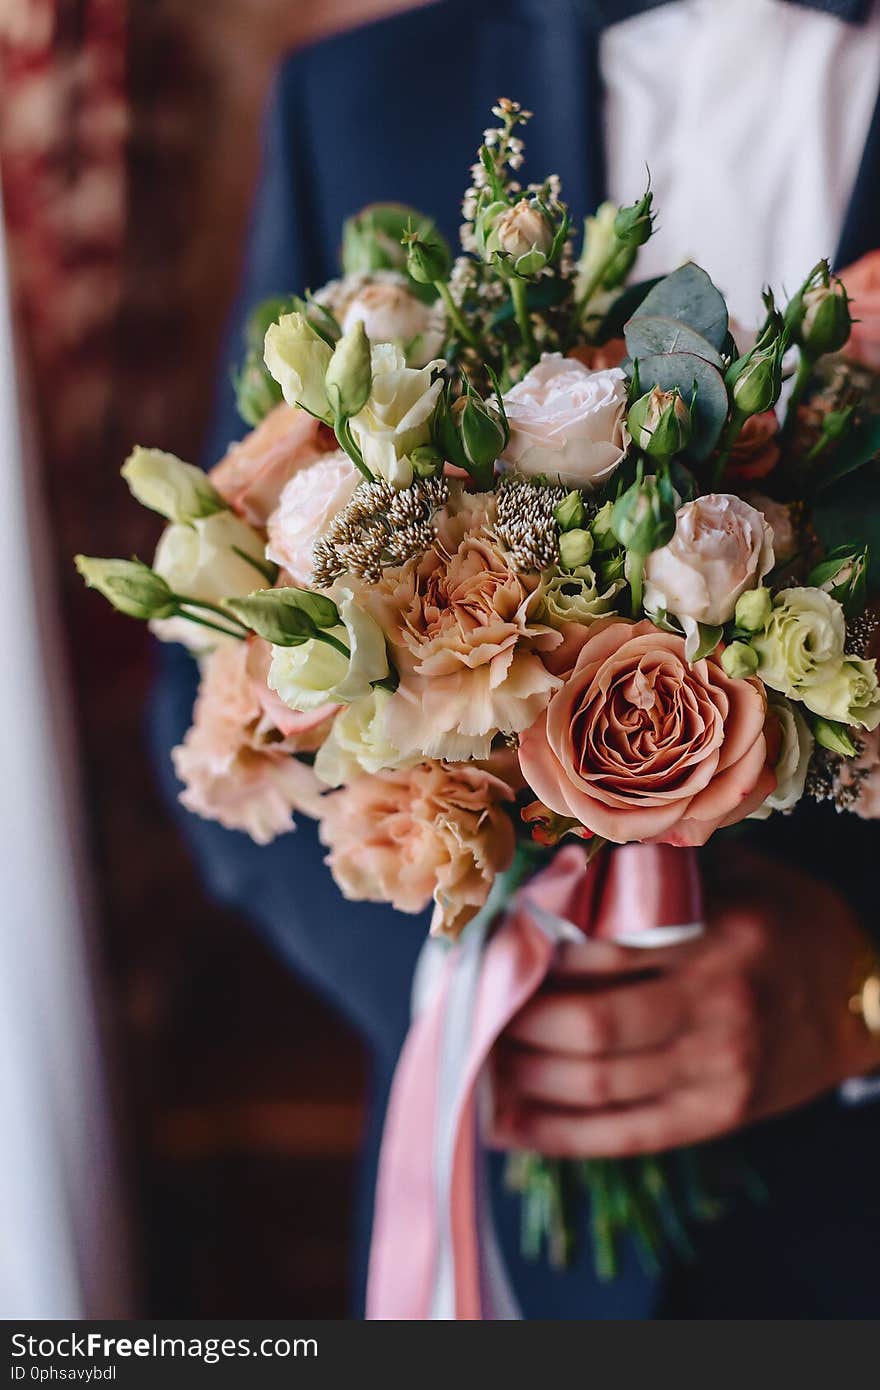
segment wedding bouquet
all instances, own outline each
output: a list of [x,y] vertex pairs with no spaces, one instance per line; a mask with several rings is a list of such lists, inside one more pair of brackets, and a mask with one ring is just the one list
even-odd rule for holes
[[[202,671],[193,727],[173,756],[186,807],[264,843],[293,828],[296,812],[318,817],[329,868],[346,898],[385,901],[407,914],[433,906],[431,934],[462,948],[480,930],[481,951],[499,920],[597,928],[596,884],[611,873],[632,914],[610,930],[632,944],[699,929],[691,856],[718,830],[820,798],[867,817],[880,814],[880,692],[870,644],[868,533],[880,524],[860,503],[859,479],[870,479],[880,445],[880,383],[843,282],[821,261],[781,307],[767,289],[757,332],[731,324],[723,297],[704,270],[687,263],[658,281],[634,280],[637,252],[653,232],[651,187],[632,207],[604,204],[587,220],[579,257],[557,177],[521,188],[523,109],[506,99],[496,106],[463,202],[462,253],[456,260],[431,219],[401,206],[371,206],[345,226],[342,277],[305,297],[269,303],[255,312],[237,388],[242,415],[254,429],[207,475],[160,450],[136,448],[121,471],[137,500],[168,519],[152,563],[77,557],[82,576],[117,608],[194,651]],[[613,1273],[615,1232],[633,1229],[650,1255],[678,1227],[672,1181],[656,1159],[578,1165],[592,1195],[600,1268]],[[524,1191],[527,1240],[565,1249],[558,1197],[570,1174],[538,1156],[519,1156],[514,1173]],[[550,908],[563,859],[587,907]],[[631,904],[656,875],[666,878],[674,912]]]

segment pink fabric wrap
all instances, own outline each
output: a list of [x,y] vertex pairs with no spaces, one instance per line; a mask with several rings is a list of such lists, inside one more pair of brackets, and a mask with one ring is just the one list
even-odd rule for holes
[[437,1142],[440,1124],[440,1071],[450,994],[462,947],[453,947],[445,961],[440,985],[427,1007],[414,1019],[401,1054],[392,1087],[381,1150],[368,1281],[367,1318],[383,1320],[424,1320],[432,1317],[439,1248],[445,1230],[451,1240],[455,1318],[474,1321],[495,1316],[487,1290],[478,1216],[478,1082],[497,1038],[544,981],[560,938],[545,925],[550,918],[606,940],[650,940],[658,928],[676,930],[701,922],[702,905],[695,850],[668,846],[632,845],[617,848],[589,863],[582,844],[570,844],[559,851],[550,864],[517,892],[483,954],[453,1116],[454,1135],[446,1212],[436,1170]]

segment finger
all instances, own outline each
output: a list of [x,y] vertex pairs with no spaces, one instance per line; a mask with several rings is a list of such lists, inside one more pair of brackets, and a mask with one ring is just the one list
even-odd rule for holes
[[622,976],[671,970],[686,964],[695,952],[693,942],[657,949],[648,949],[620,946],[610,942],[586,939],[582,942],[565,942],[558,949],[550,973],[557,977]]
[[676,976],[669,976],[588,994],[583,991],[540,994],[534,997],[514,1019],[506,1031],[505,1037],[532,1047],[552,1052],[592,1056],[639,1051],[666,1043],[684,1030],[689,1007],[686,994]]
[[547,1106],[563,1106],[581,1109],[594,1109],[657,1098],[683,1082],[682,1069],[677,1049],[673,1046],[613,1058],[599,1059],[515,1048],[505,1049],[499,1058],[496,1068],[498,1090],[508,1108],[532,1102]]
[[733,1128],[737,1121],[730,1112],[713,1103],[712,1090],[703,1088],[676,1091],[655,1101],[591,1115],[532,1105],[510,1107],[497,1120],[492,1142],[501,1147],[520,1148],[541,1153],[547,1157],[576,1158],[622,1157],[657,1152],[705,1140]]

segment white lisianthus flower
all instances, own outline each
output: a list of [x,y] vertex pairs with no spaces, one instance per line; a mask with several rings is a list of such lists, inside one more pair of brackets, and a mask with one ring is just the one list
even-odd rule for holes
[[[225,598],[244,597],[266,583],[259,567],[265,567],[264,543],[258,533],[230,511],[221,511],[187,524],[175,523],[167,527],[161,537],[154,557],[153,568],[176,594],[216,604]],[[154,621],[150,628],[160,640],[181,642],[195,652],[204,652],[230,640],[237,640],[182,617]]]
[[327,632],[347,649],[348,654],[318,637],[292,647],[273,646],[268,679],[269,686],[290,709],[305,712],[330,703],[348,704],[368,697],[372,692],[372,683],[388,677],[389,667],[384,634],[374,619],[356,604],[351,590],[343,589],[337,601],[341,622]]
[[810,710],[822,718],[871,730],[880,726],[880,693],[874,660],[846,657],[837,664],[831,663],[819,668],[814,679],[804,690],[801,698]]
[[510,440],[501,459],[517,472],[527,476],[543,475],[570,488],[591,489],[608,480],[621,461],[630,440],[625,421],[627,404],[626,378],[622,370],[614,368],[593,372],[577,360],[554,353],[545,355],[503,398],[510,429]]
[[759,657],[758,673],[765,684],[785,695],[808,704],[807,693],[813,685],[825,682],[842,664],[845,641],[845,619],[841,606],[823,591],[808,587],[795,587],[783,591],[776,597],[764,631],[753,638],[752,644]]
[[735,495],[710,493],[682,506],[677,513],[674,536],[667,544],[649,554],[645,563],[644,609],[650,613],[666,612],[678,618],[687,633],[686,655],[691,660],[699,643],[697,624],[717,627],[732,618],[740,595],[759,586],[774,564],[773,532],[761,512]]
[[404,758],[388,736],[385,726],[385,712],[392,693],[383,689],[372,689],[370,694],[341,710],[334,720],[326,739],[317,753],[313,767],[318,778],[328,786],[339,787],[363,775],[414,765],[419,758]]
[[803,797],[808,769],[814,746],[814,738],[805,718],[796,707],[783,697],[773,692],[768,699],[768,708],[777,718],[781,733],[781,747],[774,769],[777,781],[776,788],[752,815],[752,819],[766,819],[774,812],[790,812]]
[[442,387],[442,379],[432,380],[435,369],[441,369],[446,365],[442,359],[434,360],[419,370],[407,367],[403,353],[393,343],[375,344],[371,352],[372,376],[371,394],[365,406],[350,422],[351,431],[371,472],[386,479],[393,487],[401,489],[411,485],[413,474],[408,455],[416,448],[431,442],[431,421]]
[[445,312],[441,303],[427,304],[413,293],[405,276],[395,271],[379,270],[369,274],[349,275],[329,283],[314,296],[314,301],[331,311],[345,334],[360,320],[371,343],[392,343],[405,352],[408,366],[416,368],[424,367],[441,351],[445,335]]
[[268,370],[281,387],[284,399],[291,406],[300,406],[312,415],[328,423],[332,423],[332,414],[328,402],[324,382],[326,372],[332,356],[332,350],[317,333],[303,314],[295,312],[281,316],[278,322],[270,326],[265,336],[264,359]]
[[567,623],[589,624],[598,618],[614,612],[616,595],[624,588],[624,579],[613,581],[605,590],[601,591],[595,570],[588,564],[564,573],[554,573],[541,589],[540,616],[554,627],[560,627]]

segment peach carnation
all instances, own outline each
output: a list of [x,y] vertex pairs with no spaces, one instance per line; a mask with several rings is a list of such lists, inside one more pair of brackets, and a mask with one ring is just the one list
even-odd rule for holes
[[533,723],[560,681],[547,670],[541,655],[562,644],[561,634],[533,617],[539,602],[540,576],[516,572],[492,536],[495,502],[492,494],[469,494],[452,484],[449,504],[436,516],[437,539],[432,549],[398,570],[387,573],[380,584],[369,589],[366,598],[389,639],[401,684],[386,709],[387,734],[402,754],[454,760],[487,757],[496,733],[517,734]]
[[267,556],[285,569],[296,584],[307,585],[311,582],[314,543],[323,536],[337,515],[352,498],[362,477],[343,450],[326,455],[294,474],[284,487],[277,507],[268,520]]
[[262,527],[278,504],[284,486],[294,474],[337,447],[334,435],[326,426],[303,410],[280,403],[267,414],[260,424],[239,442],[232,444],[224,457],[210,472],[211,481],[232,509],[252,525]]
[[246,831],[258,844],[266,844],[278,835],[294,828],[293,813],[296,809],[315,816],[321,786],[311,769],[291,754],[297,751],[310,751],[321,745],[336,707],[298,716],[280,704],[264,682],[269,653],[267,643],[239,643],[218,647],[205,662],[191,729],[172,755],[176,772],[185,787],[179,799],[188,810],[231,829]]
[[486,901],[495,876],[509,866],[515,849],[515,831],[505,804],[513,799],[513,791],[503,780],[478,767],[426,762],[412,768],[382,772],[357,779],[342,790],[323,797],[319,837],[330,850],[326,860],[346,899],[390,902],[400,911],[413,914],[423,911],[434,898],[431,933],[456,937]]
[[659,630],[649,621],[633,623],[614,618],[599,620],[587,630],[573,669],[536,724],[521,738],[519,754],[524,777],[544,805],[559,815],[573,818],[592,832],[614,842],[649,841],[679,845],[701,845],[720,827],[740,820],[758,808],[775,786],[765,735],[766,695],[759,680],[729,678],[713,656],[688,665],[683,637]]

